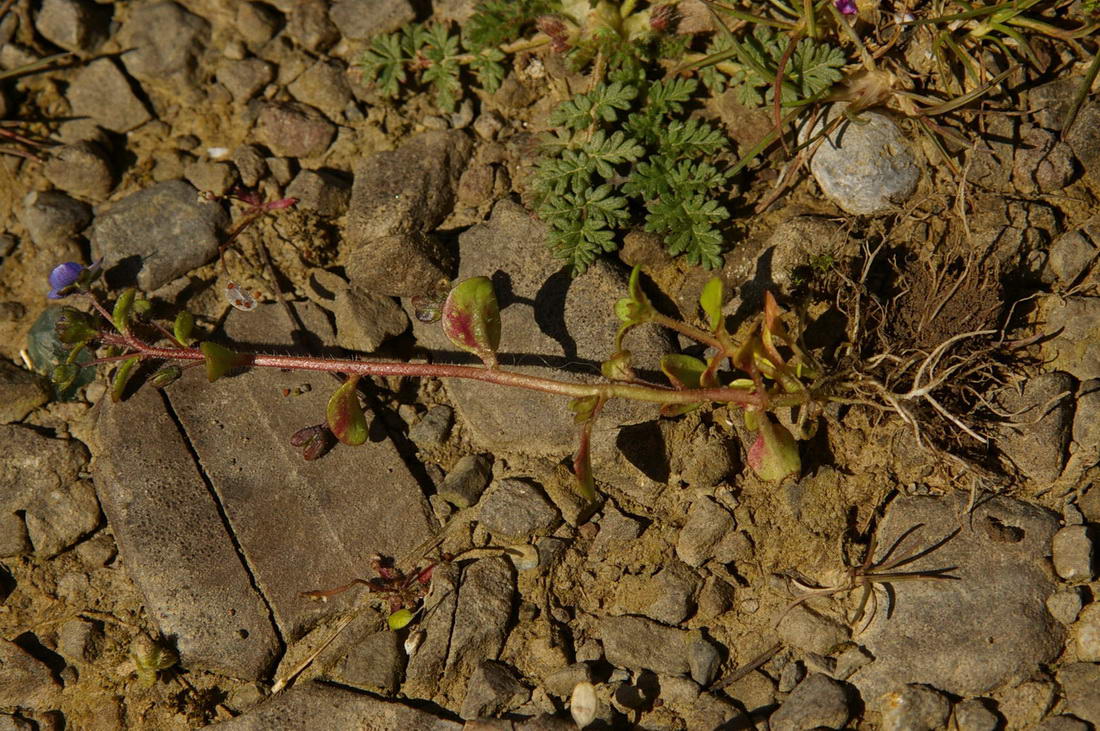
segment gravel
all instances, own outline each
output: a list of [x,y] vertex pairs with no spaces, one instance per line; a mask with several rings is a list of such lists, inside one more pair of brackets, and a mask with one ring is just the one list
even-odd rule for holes
[[951,704],[947,696],[931,687],[920,685],[910,685],[901,690],[890,693],[881,701],[882,709],[882,721],[881,728],[885,731],[934,731],[945,727],[951,711]]
[[824,675],[815,673],[808,676],[794,689],[780,707],[769,719],[769,727],[775,731],[799,731],[822,728],[835,729],[843,728],[851,714],[849,703],[849,694],[844,685]]

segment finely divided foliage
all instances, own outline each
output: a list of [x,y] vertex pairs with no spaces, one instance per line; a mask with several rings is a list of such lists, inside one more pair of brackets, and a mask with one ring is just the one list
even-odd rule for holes
[[578,95],[556,107],[548,122],[559,129],[545,139],[544,154],[536,167],[534,190],[539,201],[538,214],[551,226],[550,239],[555,253],[566,261],[576,274],[582,273],[600,253],[617,249],[616,232],[632,222],[632,208],[641,212],[644,229],[661,235],[672,254],[684,254],[690,263],[714,268],[720,264],[721,236],[716,227],[728,212],[712,198],[728,179],[717,167],[698,158],[719,153],[726,145],[725,137],[705,120],[676,118],[699,86],[695,80],[676,78],[649,83],[644,81],[634,84],[617,81],[600,84],[587,94]]

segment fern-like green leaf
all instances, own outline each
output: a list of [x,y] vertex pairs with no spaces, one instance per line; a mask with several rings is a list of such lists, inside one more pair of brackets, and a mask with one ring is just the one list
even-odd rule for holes
[[721,265],[721,235],[715,227],[716,223],[728,216],[726,209],[714,201],[701,194],[694,194],[683,197],[670,195],[652,203],[646,221],[645,230],[663,235],[668,252],[673,255],[683,254],[691,265],[703,265],[710,270]]
[[400,90],[400,85],[406,81],[405,61],[412,56],[404,51],[401,35],[395,33],[376,37],[360,59],[359,64],[366,82],[377,84],[378,91],[384,96],[390,98],[396,97]]
[[560,10],[560,3],[552,0],[490,0],[478,4],[469,20],[464,24],[463,35],[464,45],[472,51],[476,52],[505,43],[521,36],[527,26],[533,23],[539,16]]
[[667,124],[664,135],[660,141],[662,153],[677,157],[695,157],[706,154],[713,154],[725,146],[726,139],[722,133],[705,121],[697,119],[691,119],[686,121],[675,120]]
[[699,86],[697,80],[684,78],[673,78],[655,82],[650,86],[646,96],[647,107],[657,114],[679,114],[683,109],[683,105],[689,101]]
[[450,112],[454,110],[456,102],[462,91],[459,76],[461,69],[457,57],[460,53],[458,36],[451,36],[446,25],[439,23],[432,23],[427,29],[422,54],[429,63],[422,73],[421,80],[434,86],[436,105],[443,111]]
[[602,177],[606,179],[610,178],[616,173],[613,166],[626,162],[633,162],[644,154],[644,148],[632,139],[626,137],[622,131],[617,131],[608,136],[603,130],[598,130],[584,146],[583,150],[591,164],[591,168]]
[[584,190],[588,185],[593,166],[587,154],[579,150],[566,149],[562,151],[561,157],[544,157],[537,162],[533,187],[540,198],[553,195],[559,195],[568,190]]
[[801,96],[804,99],[824,93],[840,80],[842,76],[840,69],[845,65],[845,57],[840,49],[826,42],[818,43],[805,37],[798,44],[792,56],[791,63],[795,73],[795,80],[798,85]]
[[585,128],[595,121],[615,122],[620,111],[629,110],[631,101],[637,96],[637,88],[618,82],[607,84],[601,84],[587,94],[580,94],[560,104],[550,115],[549,125],[577,130]]
[[487,48],[476,55],[470,64],[482,88],[489,93],[495,93],[500,87],[505,75],[505,69],[502,62],[506,56],[503,52],[495,48]]

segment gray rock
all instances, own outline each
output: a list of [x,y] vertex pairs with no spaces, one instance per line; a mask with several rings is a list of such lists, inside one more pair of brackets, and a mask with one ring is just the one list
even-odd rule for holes
[[844,228],[831,219],[822,216],[798,215],[781,222],[770,235],[761,254],[755,262],[755,269],[742,288],[742,299],[763,303],[763,289],[787,295],[791,294],[798,276],[804,272],[822,257],[837,257],[847,237]]
[[13,512],[0,512],[0,558],[19,555],[31,552],[32,548],[27,531],[25,522],[21,516]]
[[692,654],[705,652],[705,650],[693,648],[697,644],[710,644],[699,632],[670,628],[643,617],[623,616],[601,618],[598,628],[607,661],[613,665],[633,670],[650,670],[663,674],[682,676],[690,674]]
[[164,182],[125,197],[97,216],[91,232],[93,251],[103,258],[107,281],[115,287],[135,283],[145,291],[151,291],[203,264],[216,255],[222,232],[230,220],[225,210],[220,204],[200,200],[197,190],[186,182],[176,180]]
[[676,546],[677,556],[689,566],[698,567],[713,557],[717,546],[727,536],[733,533],[737,525],[733,516],[715,501],[707,497],[701,497],[692,504],[688,511],[687,520],[680,532]]
[[234,26],[249,44],[260,46],[268,42],[279,29],[283,21],[281,14],[274,8],[264,2],[242,2],[237,7]]
[[1065,136],[1066,141],[1072,149],[1077,159],[1081,164],[1088,179],[1094,183],[1100,180],[1100,102],[1092,101],[1085,103],[1080,109],[1072,127]]
[[[325,171],[303,170],[294,179],[286,189],[286,195],[298,199],[298,207],[307,210],[312,210],[323,216],[336,217],[343,214],[347,209],[350,198],[350,183],[343,178]],[[375,291],[368,288],[363,288],[369,291]]]
[[721,665],[721,655],[716,646],[698,636],[689,646],[689,672],[693,681],[704,687],[709,686],[716,678]]
[[317,157],[323,155],[336,135],[336,127],[314,108],[297,102],[264,104],[257,118],[256,131],[257,138],[277,155],[283,157],[304,158]]
[[1062,579],[1069,581],[1089,581],[1096,577],[1096,541],[1096,531],[1089,525],[1070,525],[1058,531],[1052,539],[1051,552],[1055,570]]
[[283,731],[305,731],[316,728],[320,718],[328,728],[405,729],[412,731],[462,731],[463,724],[436,716],[426,711],[399,703],[379,699],[373,696],[315,683],[309,683],[296,686],[284,692],[275,695],[248,712],[231,720],[207,726],[218,731],[269,731],[274,728]]
[[1072,105],[1075,93],[1081,80],[1066,76],[1037,86],[1028,91],[1028,107],[1035,110],[1034,117],[1035,122],[1046,129],[1061,131],[1066,114]]
[[1084,604],[1084,587],[1072,587],[1052,593],[1046,600],[1046,606],[1051,615],[1063,625],[1070,625],[1076,620]]
[[412,698],[431,699],[441,692],[439,680],[443,675],[447,658],[458,595],[459,569],[456,564],[441,564],[434,569],[429,594],[424,604],[428,609],[422,621],[423,638],[417,650],[411,654],[406,669],[406,680],[402,687],[402,694]]
[[103,8],[90,0],[44,0],[35,19],[35,27],[41,35],[51,42],[69,51],[82,54],[94,51],[108,36],[108,15]]
[[559,698],[568,698],[577,684],[584,682],[593,682],[594,677],[591,664],[584,662],[577,662],[553,672],[544,679],[541,687],[550,694]]
[[[862,112],[855,123],[845,119],[825,139],[811,158],[810,166],[814,177],[827,197],[847,213],[858,215],[884,214],[894,210],[914,192],[920,175],[919,167],[906,139],[889,116],[874,112]],[[817,133],[830,121],[840,115],[840,109],[834,105],[824,121],[812,130]]]
[[44,664],[26,652],[14,643],[0,638],[0,706],[7,708],[23,708],[37,710],[50,710],[60,699],[61,687],[54,679],[51,670]]
[[999,715],[989,708],[982,699],[966,699],[957,703],[954,708],[954,721],[959,731],[995,731],[1001,727],[1002,721]]
[[735,594],[733,586],[727,582],[714,576],[708,576],[699,592],[697,600],[696,619],[705,624],[712,622],[730,609],[733,605]]
[[[1047,510],[997,495],[975,506],[957,534],[905,568],[910,571],[950,568],[957,580],[916,580],[894,583],[895,599],[889,619],[881,599],[872,621],[859,640],[877,658],[850,678],[867,703],[907,683],[923,683],[960,696],[982,695],[997,687],[1019,683],[1061,652],[1064,630],[1045,610],[1044,601],[1055,589],[1047,560],[1049,542],[1058,527],[1058,518]],[[907,554],[929,548],[955,531],[967,507],[967,496],[960,493],[947,498],[903,497],[893,502],[877,532],[878,561],[905,530],[923,524],[898,550]]]
[[54,186],[75,196],[96,201],[106,198],[115,185],[115,179],[109,156],[102,146],[95,141],[85,140],[54,149],[49,159],[43,168],[43,174]]
[[1066,701],[1066,709],[1069,713],[1094,725],[1100,724],[1100,693],[1096,692],[1100,685],[1100,664],[1092,663],[1072,663],[1058,669],[1057,677]]
[[1036,727],[1036,731],[1089,731],[1093,726],[1079,719],[1066,715],[1051,716],[1046,719]]
[[[1001,435],[997,440],[998,448],[1028,477],[1044,487],[1055,481],[1062,472],[1072,434],[1074,404],[1073,395],[1078,387],[1073,377],[1063,372],[1051,372],[1029,378],[1020,389],[1008,387],[995,394],[994,398],[999,407],[1012,415],[1012,424],[1000,428]],[[1055,401],[1061,393],[1066,395]]]
[[1044,306],[1039,316],[1048,324],[1046,333],[1052,337],[1043,344],[1042,355],[1047,367],[1068,372],[1082,381],[1100,378],[1100,298],[1074,296],[1069,298],[1053,297],[1043,302]]
[[997,694],[996,700],[998,712],[1004,717],[1006,728],[1034,728],[1062,697],[1058,684],[1044,674],[1033,680],[1026,681],[1014,687],[1006,689]]
[[694,608],[694,596],[698,588],[699,576],[682,562],[672,560],[651,576],[624,575],[618,580],[612,612],[623,614],[640,614],[669,625],[676,625],[686,619]]
[[850,638],[848,629],[834,620],[816,613],[803,605],[799,605],[784,614],[777,628],[780,639],[787,645],[804,651],[825,655],[829,654]]
[[57,650],[70,664],[80,665],[87,662],[94,661],[98,653],[98,645],[102,637],[102,631],[92,622],[81,619],[72,619],[60,625],[58,629]]
[[100,523],[101,513],[93,485],[84,481],[77,482],[32,496],[23,507],[28,536],[36,554],[47,558],[55,556],[73,545],[96,529]]
[[275,70],[272,64],[258,58],[247,58],[240,60],[227,60],[219,66],[216,75],[218,82],[225,86],[235,101],[240,102],[248,101],[275,78]]
[[5,360],[0,360],[0,425],[20,421],[32,411],[48,401],[50,397],[50,391],[45,379],[39,375],[21,368]]
[[470,678],[483,661],[497,659],[504,645],[512,612],[515,590],[513,571],[508,561],[502,558],[483,558],[464,568],[460,585],[445,673],[446,678],[460,681]]
[[593,542],[590,550],[594,556],[606,556],[623,549],[628,541],[632,541],[640,536],[644,527],[641,521],[622,513],[613,504],[609,502],[604,505],[603,514],[598,523],[599,532]]
[[336,27],[329,19],[327,11],[327,3],[322,0],[299,0],[290,5],[285,31],[288,37],[307,50],[316,52],[327,49],[339,40],[339,32]]
[[446,132],[428,132],[410,138],[396,150],[376,153],[368,158],[355,169],[347,230],[347,238],[353,250],[374,240],[396,234],[431,231],[437,227],[452,210],[458,180],[468,161],[472,150],[472,143],[468,135],[459,131]]
[[1077,660],[1084,662],[1100,662],[1100,603],[1095,602],[1085,607],[1073,628],[1076,638]]
[[531,691],[517,679],[508,665],[491,660],[487,660],[480,663],[469,681],[459,715],[464,719],[474,719],[485,716],[494,716],[509,713],[530,699]]
[[457,508],[467,508],[477,503],[491,479],[492,463],[486,455],[466,455],[460,459],[446,476],[437,493]]
[[769,727],[776,731],[801,731],[810,729],[825,728],[836,729],[844,727],[851,714],[847,694],[842,684],[824,675],[814,673],[810,675],[797,686],[779,708],[769,719]]
[[479,115],[473,122],[473,128],[478,137],[484,140],[490,141],[495,139],[504,126],[504,120],[499,114],[491,110],[486,110]]
[[535,535],[545,535],[560,521],[561,516],[539,487],[526,480],[509,478],[496,481],[490,485],[478,503],[479,522],[495,537],[516,542],[524,541]]
[[314,302],[333,313],[336,325],[336,342],[340,347],[361,352],[373,352],[387,339],[404,331],[408,326],[408,319],[401,307],[391,298],[375,294],[350,286],[342,277],[322,269],[314,269],[311,273],[307,293]]
[[[495,205],[490,221],[465,231],[459,238],[460,260],[459,279],[481,275],[495,278],[502,328],[500,360],[502,367],[536,376],[593,382],[599,363],[608,357],[618,323],[612,304],[626,292],[625,273],[605,260],[596,261],[582,277],[572,278],[546,247],[547,227],[515,203],[505,200]],[[562,397],[471,381],[444,379],[445,387],[478,446],[489,451],[520,451],[530,455],[562,457],[576,449],[577,426]],[[635,367],[644,372],[655,370],[660,357],[670,350],[670,340],[657,328],[638,328],[627,335],[623,345],[633,353]],[[615,440],[614,426],[652,420],[656,409],[643,403],[614,400],[606,406],[594,431],[597,440]],[[413,325],[418,341],[431,350],[455,351],[439,327]]]
[[416,13],[409,0],[336,0],[329,11],[329,17],[345,38],[352,40],[365,40],[377,35],[393,32],[416,20]]
[[1046,281],[1057,282],[1064,288],[1069,288],[1085,273],[1100,253],[1100,218],[1094,217],[1078,228],[1062,234],[1051,243],[1044,273]]
[[854,672],[872,662],[875,659],[865,649],[857,645],[849,647],[841,652],[836,658],[836,665],[831,676],[839,680],[847,680]]
[[[302,601],[300,591],[336,587],[364,573],[372,555],[404,557],[431,537],[431,513],[423,494],[392,442],[380,435],[353,449],[337,448],[320,460],[306,462],[287,442],[300,427],[318,422],[333,388],[327,376],[264,369],[221,380],[213,387],[195,370],[167,390],[172,409],[184,429],[240,547],[284,637],[297,638],[320,619],[348,608],[355,600],[355,591],[323,602]],[[224,325],[225,336],[235,343],[253,344],[252,350],[294,347],[283,309],[272,303],[247,313],[233,310]],[[296,308],[306,327],[325,347],[333,342],[326,319],[317,308],[302,306]],[[282,389],[297,389],[305,382],[311,389],[293,398],[283,398]]]
[[62,491],[75,482],[81,470],[87,462],[87,450],[76,440],[51,439],[30,428],[14,425],[0,426],[0,505],[4,508],[0,512],[11,513],[24,509],[32,501],[56,491]]
[[353,97],[347,76],[347,70],[341,62],[333,59],[318,61],[307,69],[286,88],[297,101],[321,110],[329,119],[339,119]]
[[730,441],[713,434],[701,434],[694,439],[689,447],[685,466],[681,474],[683,481],[689,486],[696,488],[711,488],[719,484],[729,475],[736,470],[737,461],[732,450]]
[[92,221],[91,208],[86,204],[58,191],[36,192],[32,191],[24,199],[20,218],[32,241],[39,247],[45,247],[58,242],[67,242],[78,236]]
[[435,237],[420,231],[390,235],[364,242],[349,251],[346,268],[349,279],[355,285],[368,291],[391,296],[409,297],[431,295],[445,286],[450,281],[455,259]]
[[[176,91],[191,89],[198,80],[198,60],[210,35],[210,25],[199,16],[189,12],[174,2],[156,2],[136,7],[120,30],[118,38],[122,47],[130,50],[121,56],[128,72],[143,83],[172,84]],[[181,81],[187,86],[178,86]]]
[[249,187],[253,187],[268,174],[268,168],[263,153],[257,145],[242,145],[234,150],[231,158],[233,163],[237,168],[243,184]]
[[[1073,448],[1060,482],[1068,488],[1075,486],[1085,472],[1100,461],[1100,379],[1092,379],[1081,383],[1077,390],[1073,430]],[[1091,522],[1100,522],[1100,516],[1093,510],[1094,517],[1090,517]]]
[[[165,408],[162,395],[147,387],[120,403],[102,400],[97,425],[97,456],[92,469],[103,508],[113,529],[126,570],[143,595],[150,616],[165,636],[174,636],[183,666],[195,669],[209,669],[232,676],[256,679],[266,675],[280,644],[270,618],[270,610],[253,587],[252,579],[226,529],[219,509],[195,465],[189,447]],[[144,425],[140,441],[134,437],[132,426],[139,417]]]
[[454,413],[452,408],[442,404],[431,407],[418,423],[412,426],[409,431],[409,439],[421,449],[430,450],[440,446],[444,443],[449,435],[453,423]]
[[1069,145],[1059,139],[1056,133],[1035,127],[1025,135],[1021,145],[1016,150],[1013,171],[1013,180],[1017,188],[1023,193],[1049,193],[1059,191],[1068,185],[1074,176],[1074,154]]
[[219,197],[223,196],[237,181],[237,171],[229,163],[221,162],[197,161],[185,166],[184,176],[196,189],[205,193],[211,193]]
[[399,633],[391,631],[373,632],[353,644],[350,650],[340,661],[331,675],[336,682],[373,693],[392,696],[399,687],[406,660],[402,639]]
[[920,685],[910,685],[901,690],[889,693],[881,702],[882,708],[882,729],[890,731],[932,731],[945,728],[951,711],[951,704],[947,697],[931,687]]

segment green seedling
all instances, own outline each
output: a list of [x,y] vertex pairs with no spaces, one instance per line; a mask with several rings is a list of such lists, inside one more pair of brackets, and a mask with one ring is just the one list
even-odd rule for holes
[[364,579],[358,578],[342,586],[331,589],[302,592],[301,597],[325,602],[331,597],[341,594],[358,585],[365,586],[368,592],[378,595],[388,608],[387,624],[390,629],[396,631],[404,628],[414,620],[424,597],[428,594],[435,563],[407,574],[395,567],[393,560],[376,555],[369,561],[378,578]]

